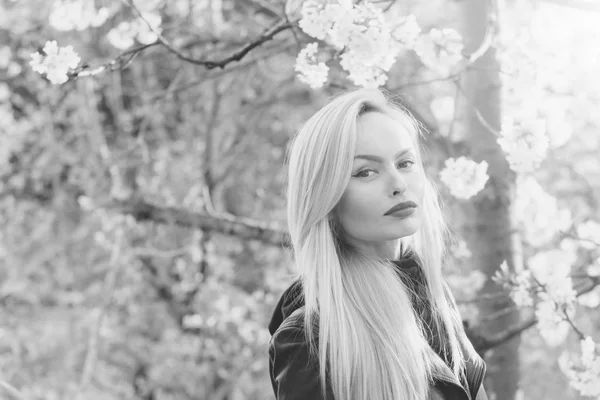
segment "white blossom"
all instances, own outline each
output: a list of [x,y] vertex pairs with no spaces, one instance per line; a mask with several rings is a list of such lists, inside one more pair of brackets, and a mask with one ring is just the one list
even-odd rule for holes
[[531,274],[529,270],[524,270],[517,273],[514,277],[514,281],[515,285],[511,288],[510,295],[511,298],[515,303],[518,307],[528,307],[533,306],[533,299],[531,293]]
[[205,320],[201,315],[197,314],[193,314],[189,315],[185,315],[182,320],[182,323],[183,327],[190,329],[197,329],[203,327],[204,325]]
[[545,293],[555,302],[562,306],[569,306],[575,303],[576,299],[576,292],[573,288],[572,280],[570,276],[572,266],[577,256],[573,253],[564,251],[557,249],[538,253],[528,259],[528,265],[529,269],[537,281],[544,286]]
[[589,308],[597,308],[600,304],[600,286],[597,286],[592,290],[587,293],[580,295],[577,300],[579,304]]
[[584,248],[591,250],[600,246],[600,223],[593,220],[589,220],[577,226],[577,234],[580,240],[579,245]]
[[586,272],[589,276],[593,277],[597,277],[600,276],[600,257],[598,257],[595,262],[595,263],[587,267]]
[[[151,44],[157,40],[157,36],[155,32],[161,33],[162,31],[160,25],[162,21],[159,14],[151,12],[142,12],[142,16],[144,20],[137,18],[131,21],[124,21],[108,32],[107,38],[112,45],[119,49],[126,49],[132,46],[136,40],[140,43],[145,44]],[[148,25],[152,26],[152,30]]]
[[332,26],[336,16],[330,14],[331,8],[325,9],[325,6],[316,0],[308,0],[303,3],[301,12],[302,16],[299,22],[299,27],[307,34],[320,40],[324,40]]
[[445,161],[445,167],[440,173],[440,179],[448,188],[453,196],[460,199],[468,199],[475,195],[483,189],[489,177],[487,173],[488,164],[485,160],[479,163],[462,156],[457,159],[450,158]]
[[341,1],[338,3],[328,4],[325,8],[325,12],[328,16],[331,25],[326,34],[326,40],[332,44],[336,49],[341,49],[348,45],[352,39],[364,31],[364,25],[358,23],[361,17],[359,13],[360,7],[354,7],[353,2],[347,1]]
[[414,48],[415,51],[425,65],[431,69],[443,75],[448,75],[453,67],[463,59],[462,51],[463,51],[462,37],[456,30],[448,28],[440,29],[432,28],[427,35],[421,35],[416,41]]
[[546,156],[549,146],[549,138],[546,131],[545,121],[541,119],[531,117],[521,119],[517,122],[512,117],[504,117],[500,137],[496,140],[505,153],[511,169],[518,173],[526,173],[534,171],[540,164]]
[[557,148],[563,146],[570,140],[573,135],[573,127],[569,119],[564,110],[568,108],[568,106],[564,106],[560,108],[554,107],[545,111],[546,119],[546,128],[550,146],[553,148]]
[[361,60],[361,59],[355,52],[350,51],[343,54],[340,58],[340,64],[345,70],[349,72],[348,77],[355,85],[365,87],[375,88],[384,85],[388,78],[382,69],[375,65],[369,65]]
[[313,89],[321,87],[327,80],[329,68],[322,62],[318,62],[316,57],[318,49],[318,43],[314,42],[307,45],[300,52],[296,61],[295,69],[298,73],[298,79],[302,82],[307,84]]
[[60,0],[54,1],[49,18],[49,23],[55,29],[62,31],[66,31],[75,30],[82,31],[91,27],[98,27],[105,23],[110,15],[109,10],[104,7],[96,9],[93,1],[81,0]]
[[[548,345],[555,347],[563,343],[567,338],[570,328],[569,324],[561,314],[561,311],[553,301],[542,292],[540,295],[543,301],[537,302],[535,314],[537,321],[537,327],[541,336]],[[569,315],[572,315],[573,310],[569,308]]]
[[397,41],[401,43],[410,48],[414,48],[417,40],[421,32],[421,27],[419,26],[415,16],[413,15],[408,15],[398,21],[397,25],[393,28],[391,33],[393,38]]
[[387,73],[393,65],[399,52],[414,40],[414,36],[418,35],[419,29],[414,16],[405,17],[394,30],[389,22],[385,18],[382,10],[368,1],[356,5],[350,0],[331,1],[323,4],[313,0],[307,0],[302,7],[302,17],[299,23],[300,28],[309,35],[317,39],[324,41],[341,52],[340,61],[340,66],[348,72],[348,77],[355,85],[365,87],[379,87],[387,82]]
[[516,190],[515,211],[517,219],[520,223],[520,227],[523,233],[524,240],[534,246],[540,246],[548,242],[560,231],[569,227],[572,223],[570,210],[559,207],[557,199],[546,192],[534,178],[530,176],[518,176],[517,181]]
[[29,54],[32,59],[29,63],[33,70],[41,74],[45,73],[48,80],[54,84],[62,84],[68,80],[67,72],[77,67],[81,59],[74,50],[72,46],[67,46],[59,48],[56,41],[47,41],[43,49],[44,55],[37,52]]
[[9,46],[0,46],[0,69],[7,69],[9,66],[12,58],[12,54],[11,49]]
[[456,105],[454,96],[437,96],[430,102],[430,108],[439,126],[439,131],[442,135],[447,137],[449,135],[455,114],[455,109]]
[[492,278],[493,281],[502,285],[505,289],[509,290],[509,295],[510,297],[518,307],[528,307],[533,305],[533,298],[531,293],[532,285],[532,279],[531,272],[526,269],[513,274],[509,269],[506,260],[504,260]]
[[596,350],[597,345],[591,337],[587,336],[586,338],[580,341],[581,353],[581,361],[578,366],[574,366],[572,362],[568,360],[567,353],[563,353],[559,359],[560,368],[569,380],[569,384],[583,396],[587,396],[600,398],[600,357]]
[[160,15],[156,13],[152,12],[142,12],[142,16],[144,20],[139,18],[133,21],[137,26],[137,34],[136,38],[140,43],[145,44],[151,44],[157,40],[157,35],[154,31],[160,33],[163,31],[160,27],[162,20]]
[[10,98],[10,94],[11,92],[9,87],[8,84],[1,82],[0,83],[0,104],[6,101]]
[[448,282],[450,286],[456,288],[460,288],[461,292],[465,297],[470,298],[475,298],[477,294],[486,282],[487,278],[481,271],[473,270],[467,273],[455,274],[448,276]]
[[119,49],[126,49],[134,45],[135,40],[136,32],[131,22],[129,21],[123,21],[118,25],[107,33],[107,38],[111,45]]
[[453,243],[451,247],[451,251],[454,257],[457,258],[462,258],[467,259],[471,258],[472,254],[467,245],[467,244],[464,240],[460,239],[459,239],[456,244]]

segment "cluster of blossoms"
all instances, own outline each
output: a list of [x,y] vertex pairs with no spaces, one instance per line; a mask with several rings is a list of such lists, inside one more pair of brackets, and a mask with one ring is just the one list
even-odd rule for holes
[[540,293],[540,301],[536,304],[535,315],[537,319],[537,328],[541,336],[548,345],[555,347],[563,343],[566,339],[570,330],[570,325],[565,319],[563,312],[567,313],[569,317],[573,316],[574,310],[573,306],[562,307],[556,303],[544,293]]
[[456,105],[454,96],[435,96],[430,103],[430,109],[434,116],[438,124],[438,130],[441,135],[447,137],[451,131],[451,127],[454,121]]
[[571,214],[569,210],[560,208],[557,199],[545,191],[535,178],[528,176],[518,176],[517,181],[517,194],[515,202],[515,211],[517,218],[520,223],[519,227],[523,233],[524,240],[531,245],[538,247],[547,243],[560,231],[568,228],[572,222]]
[[[384,18],[382,11],[371,3],[367,2],[355,5],[352,0],[341,0],[337,2],[328,3],[312,0],[307,0],[302,7],[302,18],[299,22],[299,27],[306,33],[315,38],[326,42],[331,45],[337,50],[344,50],[340,58],[340,64],[349,74],[349,78],[357,85],[367,87],[378,87],[384,84],[387,79],[386,73],[394,63],[397,55],[401,49],[401,42],[394,40],[391,27]],[[305,82],[312,76],[314,69],[309,68],[305,75],[302,64],[297,64],[296,70],[305,77],[301,79]],[[322,80],[322,67],[321,71],[312,87],[317,87],[318,82]],[[317,42],[309,44],[314,48],[318,46]],[[417,28],[417,34],[421,30]]]
[[518,307],[526,307],[533,306],[532,287],[532,277],[531,272],[527,269],[514,273],[509,270],[506,260],[500,265],[499,270],[493,275],[492,280],[499,284],[509,291],[509,295]]
[[462,38],[458,32],[453,29],[446,28],[442,29],[432,28],[428,35],[419,37],[415,45],[414,50],[426,66],[442,75],[449,75],[453,67],[463,59],[463,47]]
[[526,173],[534,171],[540,164],[545,157],[549,147],[549,138],[546,131],[546,125],[544,120],[535,118],[527,118],[519,119],[518,124],[512,117],[504,117],[500,137],[497,141],[505,153],[511,169],[518,173]]
[[533,299],[531,295],[531,274],[529,270],[523,270],[518,273],[513,277],[514,281],[514,286],[511,287],[510,296],[517,306],[522,307],[533,306]]
[[440,179],[447,187],[453,196],[460,199],[468,199],[480,192],[484,187],[489,178],[487,173],[488,163],[485,161],[478,163],[463,156],[456,159],[450,158],[445,161],[445,167],[440,173]]
[[299,72],[298,79],[302,82],[307,84],[314,89],[324,86],[322,85],[327,81],[329,69],[323,62],[318,62],[317,57],[318,47],[318,43],[310,43],[301,50],[296,61],[295,71]]
[[94,2],[77,0],[61,0],[54,1],[49,18],[50,25],[55,29],[61,31],[68,31],[73,30],[82,31],[91,27],[98,27],[105,23],[110,15],[109,9],[105,7],[98,9],[95,8]]
[[581,242],[581,246],[587,249],[592,249],[596,248],[600,246],[600,223],[592,220],[589,220],[577,226],[577,234]]
[[[330,45],[337,51],[341,51],[340,66],[348,73],[348,77],[356,86],[371,87],[379,87],[387,82],[387,73],[391,68],[400,52],[412,48],[421,56],[425,64],[437,68],[454,64],[462,59],[462,48],[461,37],[456,31],[448,29],[440,30],[434,29],[427,35],[420,36],[421,30],[413,14],[396,20],[393,25],[386,20],[382,10],[368,1],[355,5],[352,0],[327,1],[307,0],[302,7],[302,17],[299,23],[300,28],[307,34]],[[328,70],[317,61],[316,56],[318,44],[313,42],[309,51],[303,51],[297,60],[296,69],[299,74],[299,79],[315,88],[322,86]]]
[[509,295],[518,307],[529,307],[534,306],[534,294],[537,294],[537,302],[535,302],[535,314],[538,321],[537,327],[543,339],[551,346],[556,346],[564,342],[571,328],[565,317],[573,317],[577,299],[570,274],[572,266],[575,261],[576,255],[574,251],[566,246],[561,246],[566,248],[542,252],[538,253],[529,259],[527,269],[514,273],[509,270],[506,261],[502,263],[493,280],[510,290]]
[[43,55],[38,52],[32,53],[30,64],[33,70],[41,74],[46,74],[47,79],[54,84],[62,84],[68,80],[68,72],[78,66],[80,58],[74,50],[72,46],[67,46],[59,48],[56,41],[47,41],[43,49]]
[[580,392],[580,395],[600,398],[600,357],[597,353],[596,348],[596,343],[589,336],[580,341],[581,353],[581,366],[575,367],[567,358],[565,352],[559,359],[559,364],[563,372],[568,378],[571,386]]
[[130,21],[124,21],[108,32],[107,37],[108,41],[115,47],[119,49],[126,49],[134,45],[135,41],[144,44],[149,44],[157,41],[157,34],[162,32],[160,26],[162,21],[161,17],[158,13],[142,11],[142,18],[137,18]]
[[529,269],[537,281],[544,286],[544,292],[556,303],[562,305],[571,305],[575,303],[576,299],[576,293],[572,286],[571,269],[576,259],[576,254],[572,251],[565,251],[561,249],[549,250],[551,251],[540,252],[536,254],[529,259]]
[[539,284],[543,285],[543,291],[538,294],[540,300],[536,305],[536,316],[538,320],[537,327],[541,335],[548,344],[556,346],[565,340],[570,328],[565,316],[571,317],[575,310],[576,295],[570,275],[572,266],[576,258],[575,252],[568,250],[557,249],[538,253],[529,259],[529,269]]
[[[528,260],[527,269],[517,273],[510,272],[505,261],[492,279],[510,291],[510,296],[520,308],[534,305],[538,331],[547,344],[555,347],[564,343],[571,329],[570,320],[574,317],[576,302],[594,308],[600,306],[600,288],[596,287],[593,291],[578,298],[571,279],[571,270],[576,258],[577,245],[573,241],[564,239],[558,249],[538,253]],[[596,346],[592,339],[588,337],[581,342],[582,354],[580,365],[576,367],[568,360],[568,352],[563,353],[559,361],[562,370],[569,380],[572,387],[579,391],[582,396],[600,396],[600,358],[595,350]],[[587,268],[589,276],[600,276],[600,258],[597,263]],[[535,301],[533,295],[537,297]]]

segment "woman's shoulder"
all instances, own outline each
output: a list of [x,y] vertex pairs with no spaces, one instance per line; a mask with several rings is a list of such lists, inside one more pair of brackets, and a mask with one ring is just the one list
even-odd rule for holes
[[310,355],[308,344],[304,332],[304,307],[296,310],[286,318],[273,334],[269,347],[269,369],[271,382],[276,398],[281,400],[322,399],[321,388],[319,377],[319,366],[317,360]]
[[[302,349],[301,351],[308,351],[308,339],[305,330],[305,307],[303,306],[293,311],[288,317],[285,318],[285,319],[272,335],[269,343],[270,347],[281,346],[295,346]],[[313,322],[313,328],[312,330],[314,338],[318,346],[319,335],[318,322],[316,318]]]
[[304,305],[294,311],[288,316],[284,320],[274,333],[272,338],[274,338],[283,331],[288,332],[293,332],[304,335]]

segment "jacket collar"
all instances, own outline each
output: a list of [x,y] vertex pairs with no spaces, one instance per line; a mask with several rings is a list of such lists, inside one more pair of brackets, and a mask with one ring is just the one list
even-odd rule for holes
[[[273,312],[268,325],[269,332],[272,336],[283,321],[295,311],[304,306],[304,301],[300,279],[296,279],[284,292],[280,298]],[[467,358],[465,362],[466,366],[465,370],[465,374],[468,386],[467,395],[470,400],[475,400],[479,389],[483,381],[486,371],[486,365],[482,358],[475,352],[469,349],[465,342],[469,339],[465,336],[458,339],[460,343],[463,353]],[[431,349],[431,357],[435,357],[439,362],[439,379],[454,386],[463,387],[452,371],[436,352]],[[419,267],[416,261],[412,258],[392,261],[399,267],[403,269],[412,275],[416,272]],[[446,284],[444,284],[445,290],[450,291]]]
[[467,383],[466,388],[461,384],[456,376],[440,356],[432,349],[428,349],[429,354],[437,368],[435,377],[446,384],[450,384],[459,390],[462,389],[470,400],[476,400],[478,392],[482,384],[486,371],[486,365],[482,358],[473,350],[469,350],[469,346],[464,341],[469,339],[465,336],[458,339],[465,358],[465,375]]

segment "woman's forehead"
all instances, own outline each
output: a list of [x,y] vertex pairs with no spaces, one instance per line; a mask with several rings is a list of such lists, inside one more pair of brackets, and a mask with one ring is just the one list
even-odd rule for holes
[[372,151],[382,153],[392,153],[409,148],[414,147],[412,129],[402,122],[381,113],[369,113],[360,117],[357,126],[357,133],[356,150],[367,151]]

